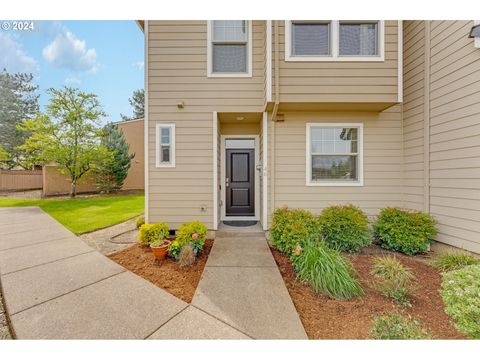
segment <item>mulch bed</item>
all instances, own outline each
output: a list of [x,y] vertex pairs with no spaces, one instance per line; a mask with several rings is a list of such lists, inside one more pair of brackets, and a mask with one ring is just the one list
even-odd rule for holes
[[136,244],[124,250],[108,256],[109,258],[134,273],[140,276],[184,301],[190,303],[192,300],[196,289],[199,282],[209,254],[213,244],[213,240],[206,239],[202,253],[191,267],[180,267],[178,263],[169,258],[160,262],[155,260],[154,256],[149,248],[140,244]]
[[296,275],[288,257],[272,248],[271,250],[306,331],[310,339],[367,339],[375,316],[381,314],[398,310],[405,314],[409,314],[416,319],[420,320],[422,326],[430,331],[436,339],[463,339],[467,337],[455,329],[452,318],[445,314],[443,302],[439,293],[441,278],[439,271],[421,261],[401,255],[395,255],[403,264],[411,269],[417,280],[418,289],[412,298],[412,308],[396,306],[393,301],[379,293],[369,285],[373,279],[370,273],[372,262],[375,256],[371,254],[349,256],[358,275],[366,295],[346,301],[332,299],[315,293],[309,285],[301,283],[296,280]]

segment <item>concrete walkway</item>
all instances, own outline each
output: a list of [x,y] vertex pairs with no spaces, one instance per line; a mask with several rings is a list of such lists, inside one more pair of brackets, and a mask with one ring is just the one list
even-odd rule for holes
[[36,206],[17,208],[0,208],[0,282],[7,309],[16,338],[23,339],[215,339],[249,339],[248,335],[207,312],[180,300],[142,278],[135,275],[97,252]]
[[255,339],[307,339],[307,336],[278,269],[268,246],[264,233],[258,225],[250,228],[242,228],[223,226],[219,229],[200,282],[193,299],[192,304]]

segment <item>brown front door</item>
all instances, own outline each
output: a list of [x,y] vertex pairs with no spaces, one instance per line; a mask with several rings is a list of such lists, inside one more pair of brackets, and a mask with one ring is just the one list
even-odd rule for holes
[[225,181],[226,197],[226,216],[255,216],[255,207],[254,202],[255,196],[254,191],[255,187],[254,180],[254,160],[255,158],[253,149],[226,149],[226,177]]

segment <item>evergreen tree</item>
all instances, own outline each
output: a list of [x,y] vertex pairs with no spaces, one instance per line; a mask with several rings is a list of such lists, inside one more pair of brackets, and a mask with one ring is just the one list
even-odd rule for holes
[[139,89],[134,91],[132,97],[128,99],[130,104],[133,108],[133,117],[129,117],[125,115],[121,114],[122,119],[125,120],[130,120],[135,119],[144,118],[144,112],[145,96],[144,89]]
[[107,124],[103,130],[103,136],[101,142],[102,146],[112,153],[112,157],[107,159],[101,163],[97,171],[97,183],[100,189],[105,192],[117,191],[121,189],[126,178],[131,164],[131,160],[134,158],[135,154],[129,154],[129,144],[126,142],[123,131],[119,129],[113,124]]
[[40,96],[36,93],[39,86],[32,84],[33,75],[24,73],[9,74],[5,69],[0,72],[0,145],[8,154],[8,161],[5,162],[5,167],[11,168],[17,166],[27,167],[32,164],[25,164],[21,155],[16,149],[17,146],[23,144],[28,134],[17,129],[25,120],[33,118],[39,110],[38,100]]

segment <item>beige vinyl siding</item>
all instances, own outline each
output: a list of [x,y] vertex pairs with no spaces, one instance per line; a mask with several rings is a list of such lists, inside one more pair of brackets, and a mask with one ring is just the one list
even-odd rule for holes
[[403,76],[404,80],[403,87],[404,94],[403,115],[404,177],[404,191],[403,198],[405,207],[417,210],[424,210],[424,136],[424,102],[425,78],[424,74],[425,68],[425,21],[404,21],[403,39],[404,41],[403,47],[404,51],[403,56]]
[[[370,215],[376,215],[380,208],[387,206],[401,205],[403,169],[401,109],[399,105],[379,113],[339,113],[309,113],[299,112],[285,113],[285,121],[276,123],[274,133],[275,140],[274,147],[275,161],[273,175],[274,179],[274,203],[275,209],[285,205],[307,209],[318,214],[323,208],[332,204],[347,203],[355,203]],[[364,186],[344,187],[330,187],[306,186],[306,126],[308,122],[312,123],[333,122],[360,122],[364,124]]]
[[431,213],[438,221],[439,234],[436,240],[472,251],[480,252],[480,78],[480,50],[473,47],[473,39],[468,39],[468,33],[473,25],[473,21],[431,21],[431,31],[430,134],[430,207]]
[[[213,153],[212,133],[213,129],[212,112],[262,112],[265,101],[265,72],[264,53],[265,27],[263,21],[253,21],[253,76],[249,78],[207,78],[207,21],[148,21],[148,63],[149,75],[148,79],[149,145],[149,208],[150,222],[165,221],[173,228],[178,228],[183,222],[197,220],[204,222],[209,229],[213,228],[213,182]],[[155,123],[176,123],[176,168],[155,168]],[[181,100],[186,106],[182,110],[176,106]],[[206,213],[200,210],[202,206],[208,207]]]
[[381,62],[354,61],[348,62],[329,61],[325,62],[313,61],[309,62],[301,61],[285,61],[285,21],[279,21],[280,55],[280,101],[288,103],[293,102],[344,102],[348,103],[357,102],[377,102],[396,103],[398,99],[397,89],[398,73],[398,21],[385,21],[385,61]]

